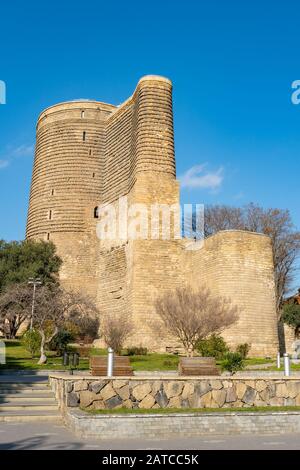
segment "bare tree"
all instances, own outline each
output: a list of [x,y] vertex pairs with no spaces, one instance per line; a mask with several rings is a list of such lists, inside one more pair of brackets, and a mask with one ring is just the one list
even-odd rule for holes
[[103,320],[101,331],[102,332],[102,336],[107,346],[112,348],[117,354],[120,354],[123,346],[127,338],[129,337],[133,330],[133,325],[131,321],[127,315],[113,315],[111,316],[106,316]]
[[214,333],[219,333],[230,326],[238,320],[238,311],[237,307],[232,305],[230,299],[213,296],[210,290],[204,287],[197,291],[193,291],[189,286],[183,288],[179,288],[171,294],[167,293],[156,301],[155,305],[156,311],[162,322],[161,326],[156,325],[156,330],[162,334],[166,331],[179,339],[183,346],[188,356],[192,356],[195,348],[198,341]]
[[232,229],[236,229],[256,232],[265,234],[270,237],[272,244],[275,273],[276,292],[278,317],[280,318],[282,302],[284,298],[291,288],[294,278],[296,267],[296,262],[300,252],[300,232],[296,230],[289,211],[274,208],[266,209],[254,204],[250,204],[242,208],[238,208],[227,206],[211,206],[206,208],[205,217],[205,235],[209,236],[221,230]]
[[23,324],[30,318],[31,313],[32,293],[32,289],[29,288],[27,283],[23,283],[21,284],[14,284],[7,286],[0,298],[0,331],[7,339],[15,339],[18,331]]
[[[39,333],[41,337],[41,353],[39,363],[42,364],[46,362],[47,358],[45,352],[45,348],[63,327],[68,321],[77,326],[81,333],[96,338],[99,327],[99,312],[91,300],[87,297],[79,293],[65,291],[56,284],[48,284],[40,287],[36,293],[35,304],[35,310],[33,320],[33,326]],[[31,318],[32,298],[32,289],[27,283],[10,285],[0,298],[0,329],[7,337],[14,338],[18,330],[22,324]]]
[[50,343],[67,321],[70,321],[81,328],[85,328],[93,322],[94,326],[98,325],[97,318],[99,315],[98,311],[91,300],[80,293],[74,292],[67,292],[57,286],[46,285],[39,289],[36,298],[36,313],[33,319],[33,325],[39,332],[41,336],[41,347],[39,364],[44,364],[47,360],[45,352],[46,345]]

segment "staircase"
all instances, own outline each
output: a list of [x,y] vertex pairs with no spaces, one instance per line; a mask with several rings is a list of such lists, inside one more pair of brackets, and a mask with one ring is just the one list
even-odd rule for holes
[[39,375],[15,375],[0,375],[0,422],[33,421],[59,421],[61,418],[55,398],[53,393],[50,389],[48,383],[48,377]]

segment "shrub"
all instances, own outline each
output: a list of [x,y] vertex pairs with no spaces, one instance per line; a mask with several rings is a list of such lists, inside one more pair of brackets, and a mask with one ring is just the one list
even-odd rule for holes
[[224,357],[224,358],[221,363],[221,366],[222,370],[228,371],[232,373],[234,373],[240,370],[244,370],[244,362],[242,357],[240,353],[236,352],[228,352]]
[[128,356],[143,355],[147,355],[148,353],[148,349],[146,347],[138,346],[134,346],[136,347],[131,347],[127,348],[127,354]]
[[81,358],[89,358],[91,356],[91,352],[93,348],[85,346],[81,346],[77,348],[76,347],[76,352],[78,353]]
[[51,341],[49,345],[49,349],[52,351],[56,351],[58,356],[59,355],[63,355],[61,354],[67,349],[68,343],[70,343],[73,339],[73,338],[72,334],[68,331],[64,330],[60,330],[54,337]]
[[251,348],[251,345],[248,343],[244,343],[239,345],[236,347],[236,352],[240,354],[242,357],[242,359],[246,359],[248,355]]
[[31,329],[26,332],[25,333],[22,338],[22,343],[26,351],[27,351],[31,354],[32,358],[36,355],[38,355],[40,349],[41,343],[41,337],[38,331],[34,329]]
[[225,341],[221,336],[216,335],[212,335],[208,338],[202,340],[197,343],[197,349],[202,356],[205,357],[214,357],[218,360],[223,358],[226,353],[230,351]]

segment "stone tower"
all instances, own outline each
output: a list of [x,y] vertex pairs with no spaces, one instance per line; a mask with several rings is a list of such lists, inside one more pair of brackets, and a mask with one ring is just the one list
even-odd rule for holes
[[172,85],[169,79],[156,76],[146,76],[140,80],[132,96],[119,107],[94,101],[77,101],[59,104],[44,110],[38,119],[36,149],[27,226],[27,238],[53,240],[63,261],[60,277],[66,288],[81,289],[95,299],[102,314],[128,313],[132,318],[136,328],[129,343],[162,350],[173,341],[159,339],[150,325],[155,319],[154,300],[160,295],[184,284],[194,286],[208,285],[216,294],[229,296],[241,309],[240,321],[223,335],[233,345],[244,342],[252,343],[252,354],[259,355],[274,354],[277,350],[277,335],[273,265],[270,240],[262,235],[235,231],[221,232],[205,241],[203,248],[197,251],[186,250],[186,241],[179,239],[154,239],[150,236],[135,239],[115,237],[111,240],[98,240],[96,233],[98,206],[105,204],[117,205],[120,198],[127,196],[127,204],[144,204],[150,209],[153,204],[173,205],[179,203],[179,184],[176,178],[174,147],[172,99]]

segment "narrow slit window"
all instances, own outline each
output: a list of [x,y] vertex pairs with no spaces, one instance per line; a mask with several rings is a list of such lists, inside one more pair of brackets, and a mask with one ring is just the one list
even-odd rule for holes
[[51,195],[54,196],[55,192],[55,190],[53,188],[51,191]]
[[91,157],[92,153],[92,149],[89,149],[89,154]]
[[86,139],[86,131],[83,131],[83,140],[85,143]]
[[48,220],[52,220],[52,210],[49,210],[48,215]]
[[95,178],[95,173],[94,174],[93,172],[92,177]]
[[97,219],[99,218],[99,207],[97,207],[99,206],[95,207],[94,212],[94,218]]
[[47,233],[47,238],[46,236],[48,242],[50,239],[50,233]]
[[84,119],[85,115],[85,111],[83,109],[81,112],[81,119]]

